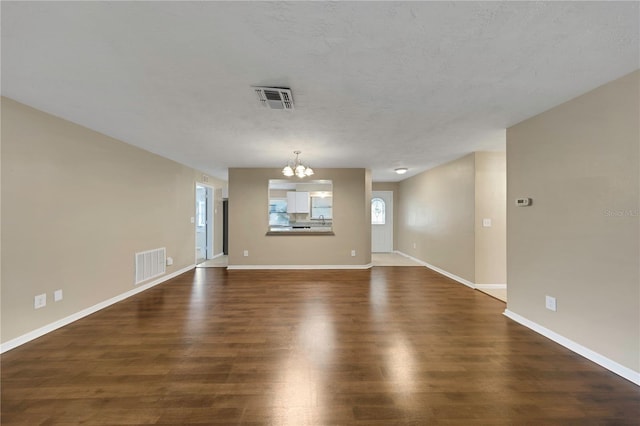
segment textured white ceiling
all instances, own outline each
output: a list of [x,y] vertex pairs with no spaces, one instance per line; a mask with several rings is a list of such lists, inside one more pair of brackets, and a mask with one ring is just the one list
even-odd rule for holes
[[[505,128],[618,77],[639,68],[639,2],[276,2],[2,2],[2,94],[11,98],[225,179],[228,167],[282,167],[297,148],[313,167],[366,167],[372,169],[374,181],[397,181],[472,151],[504,149]],[[292,113],[261,108],[250,89],[251,85],[284,86],[292,88],[296,109]],[[409,167],[405,176],[394,175],[393,167]]]

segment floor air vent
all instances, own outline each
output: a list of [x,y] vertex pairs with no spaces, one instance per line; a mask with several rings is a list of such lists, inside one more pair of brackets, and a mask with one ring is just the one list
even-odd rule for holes
[[157,249],[140,252],[135,254],[135,283],[136,285],[147,280],[164,274],[166,270],[166,248],[159,248]]

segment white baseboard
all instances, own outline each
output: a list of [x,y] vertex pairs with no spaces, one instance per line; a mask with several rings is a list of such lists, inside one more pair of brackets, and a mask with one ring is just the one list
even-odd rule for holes
[[0,347],[0,354],[10,350],[78,320],[125,299],[139,293],[188,271],[195,268],[195,263],[165,276],[160,277],[155,280],[137,287],[131,290],[104,301],[66,317],[32,331],[1,344]]
[[503,289],[504,289],[508,288],[506,283],[504,284],[475,284],[475,288],[481,290]]
[[295,269],[302,270],[337,269],[369,269],[374,265],[371,263],[363,265],[228,265],[226,269],[231,270],[297,270]]
[[640,373],[622,365],[600,354],[544,327],[517,314],[507,309],[506,308],[504,315],[524,326],[544,336],[557,343],[582,356],[612,372],[626,379],[639,386],[640,386]]
[[409,255],[397,250],[396,249],[395,253],[399,254],[425,266],[430,269],[443,275],[469,287],[475,290],[476,286],[474,283],[467,280],[463,278],[448,272],[428,263]]

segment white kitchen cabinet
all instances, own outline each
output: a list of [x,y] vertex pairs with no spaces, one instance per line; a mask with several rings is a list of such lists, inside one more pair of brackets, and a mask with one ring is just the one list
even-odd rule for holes
[[289,191],[291,192],[287,192],[287,213],[296,213],[296,192],[295,192]]
[[288,191],[287,194],[287,213],[310,213],[310,203],[309,192],[304,191]]

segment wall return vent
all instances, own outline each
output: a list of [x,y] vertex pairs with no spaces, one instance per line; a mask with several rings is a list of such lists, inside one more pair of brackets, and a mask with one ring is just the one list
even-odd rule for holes
[[294,109],[292,94],[291,90],[287,88],[259,87],[251,87],[256,93],[261,104],[266,107],[271,109],[290,110]]
[[136,285],[142,282],[158,276],[163,275],[166,271],[165,267],[166,263],[166,248],[161,248],[135,253],[135,283]]

